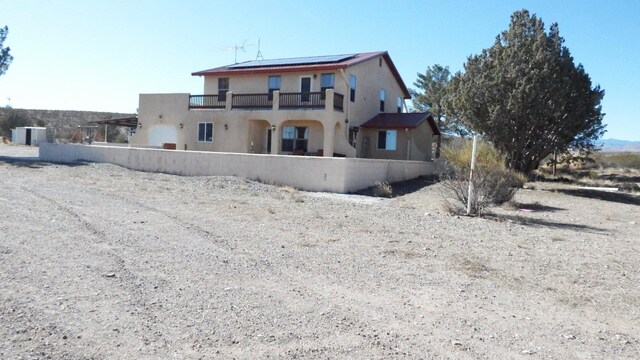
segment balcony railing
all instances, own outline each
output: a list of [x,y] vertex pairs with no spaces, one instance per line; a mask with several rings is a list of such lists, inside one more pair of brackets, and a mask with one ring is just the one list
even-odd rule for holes
[[320,109],[325,107],[325,101],[322,96],[322,92],[303,92],[299,93],[280,93],[280,109],[296,109],[300,108],[305,109]]
[[189,109],[225,109],[225,101],[218,99],[218,95],[190,95],[189,100]]
[[271,98],[273,97],[268,94],[232,94],[232,108],[247,109],[270,109],[273,107]]
[[[279,97],[277,92],[271,94],[267,93],[261,94],[235,94],[231,93],[230,104],[225,100],[229,100],[229,96],[209,95],[189,95],[189,109],[247,109],[266,110],[271,109],[275,110],[314,109],[324,109],[331,104],[327,104],[325,93],[317,92],[279,93]],[[333,110],[343,111],[344,107],[344,95],[333,92]],[[274,102],[279,105],[274,105]]]

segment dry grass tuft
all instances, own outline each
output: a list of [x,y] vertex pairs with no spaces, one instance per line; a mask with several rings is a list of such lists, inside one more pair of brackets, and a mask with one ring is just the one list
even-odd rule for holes
[[385,182],[376,182],[376,184],[373,191],[375,196],[378,197],[392,197],[393,193],[393,191],[392,187],[388,182],[384,181]]

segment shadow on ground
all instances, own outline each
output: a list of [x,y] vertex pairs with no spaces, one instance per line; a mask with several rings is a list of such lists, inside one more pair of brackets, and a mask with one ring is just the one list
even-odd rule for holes
[[37,157],[20,157],[0,156],[0,164],[6,164],[15,167],[38,169],[48,166],[55,165],[59,165],[71,167],[83,166],[89,163],[80,161],[72,163],[62,163],[46,162],[42,161]]
[[568,195],[613,202],[625,204],[636,205],[640,205],[640,197],[633,195],[624,193],[614,192],[608,192],[595,190],[585,189],[557,189],[552,191],[563,193]]
[[[428,186],[435,184],[438,180],[438,176],[422,176],[417,178],[405,181],[390,184],[392,189],[392,193],[386,197],[393,198],[416,192]],[[377,197],[376,192],[376,185],[353,193],[354,194],[362,195],[366,196]]]
[[514,208],[532,210],[536,212],[552,212],[563,211],[567,210],[565,208],[561,208],[543,205],[535,203],[523,203],[515,202],[512,204]]
[[497,221],[510,221],[517,224],[528,226],[541,226],[559,229],[567,229],[581,231],[591,231],[601,233],[607,232],[606,230],[601,228],[579,224],[565,223],[546,220],[536,218],[532,218],[516,215],[510,215],[489,213],[485,215],[486,218]]

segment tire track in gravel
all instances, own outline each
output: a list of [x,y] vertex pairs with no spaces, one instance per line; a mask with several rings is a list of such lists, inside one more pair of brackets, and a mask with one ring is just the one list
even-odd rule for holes
[[[142,308],[146,311],[137,311],[136,314],[143,317],[142,326],[148,335],[155,333],[153,328],[155,324],[156,318],[154,315],[154,309],[148,306],[154,301],[142,291],[137,284],[143,283],[143,279],[127,267],[125,259],[119,255],[111,248],[107,249],[101,249],[101,251],[111,258],[115,266],[112,272],[119,275],[113,281],[128,295],[127,301],[132,308]],[[55,209],[54,211],[59,211],[69,216],[80,224],[90,235],[92,240],[96,240],[92,244],[110,244],[108,234],[94,225],[70,207],[63,204],[59,201],[43,193],[32,188],[27,188],[23,186],[16,186],[20,197],[29,197],[36,201],[47,203]],[[104,273],[97,276],[103,276],[110,277],[110,275]],[[64,328],[64,332],[69,332],[71,329]],[[62,328],[62,324],[55,324],[57,327]]]

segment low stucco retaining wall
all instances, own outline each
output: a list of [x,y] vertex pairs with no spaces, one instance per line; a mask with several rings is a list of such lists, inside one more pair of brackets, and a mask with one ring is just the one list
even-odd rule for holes
[[209,152],[186,151],[82,145],[76,144],[58,144],[42,143],[40,147],[40,159],[44,161],[67,163],[79,161],[102,162],[116,164],[130,169],[190,176],[237,176],[264,182],[291,186],[302,190],[347,193],[375,185],[379,181],[396,182],[436,173],[438,163],[430,162],[348,158],[336,158]]

